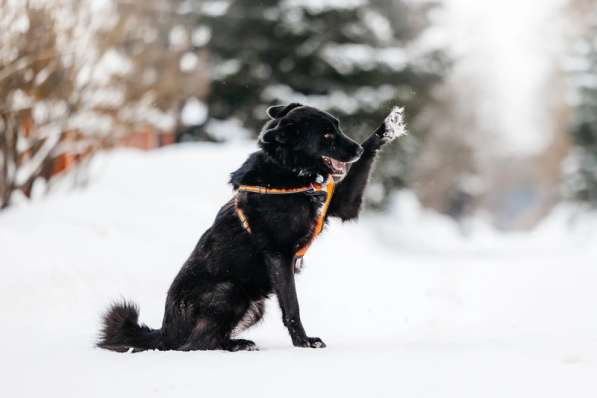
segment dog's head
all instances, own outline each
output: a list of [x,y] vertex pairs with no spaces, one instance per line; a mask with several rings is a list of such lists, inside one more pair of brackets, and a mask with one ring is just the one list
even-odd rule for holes
[[304,172],[314,174],[331,175],[338,181],[345,176],[349,163],[358,160],[363,151],[362,147],[343,133],[340,128],[338,120],[331,115],[312,107],[296,103],[287,105],[273,106],[267,109],[267,113],[271,120],[267,122],[259,138],[259,144],[262,149],[284,166],[300,172]]

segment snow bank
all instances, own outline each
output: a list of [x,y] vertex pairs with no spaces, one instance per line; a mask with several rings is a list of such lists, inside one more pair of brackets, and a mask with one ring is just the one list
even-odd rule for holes
[[148,153],[120,150],[96,159],[91,186],[85,191],[57,192],[43,200],[10,209],[0,215],[0,310],[3,319],[0,363],[4,396],[113,396],[302,396],[387,396],[530,397],[593,397],[597,391],[597,318],[594,311],[597,250],[594,219],[573,230],[565,228],[569,213],[563,208],[531,235],[500,235],[479,225],[470,238],[464,238],[453,224],[439,216],[422,211],[411,193],[397,195],[392,209],[385,215],[366,214],[358,223],[333,223],[310,250],[298,284],[303,320],[308,333],[322,338],[329,346],[322,350],[292,348],[275,302],[270,302],[265,322],[245,335],[255,340],[263,351],[247,353],[203,352],[152,352],[122,355],[93,348],[100,314],[110,301],[124,296],[140,304],[142,322],[159,327],[166,289],[202,232],[210,225],[220,205],[232,195],[226,179],[251,149],[244,145],[214,146],[205,144],[179,146]]

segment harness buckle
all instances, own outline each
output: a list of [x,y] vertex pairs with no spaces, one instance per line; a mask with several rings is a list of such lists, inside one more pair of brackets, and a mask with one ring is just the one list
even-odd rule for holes
[[308,190],[304,191],[304,195],[305,194],[309,196],[316,196],[327,195],[327,185],[323,185],[319,184],[315,185],[314,183],[311,183]]

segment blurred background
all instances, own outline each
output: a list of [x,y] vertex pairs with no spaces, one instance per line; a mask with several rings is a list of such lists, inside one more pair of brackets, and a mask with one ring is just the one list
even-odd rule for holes
[[597,2],[589,0],[570,0],[478,2],[462,0],[263,0],[257,1],[191,0],[2,0],[0,18],[0,204],[4,208],[52,190],[52,180],[67,175],[77,187],[90,182],[86,168],[96,153],[116,147],[132,147],[145,150],[186,142],[249,142],[257,136],[268,105],[299,101],[338,115],[347,134],[362,139],[377,126],[394,103],[406,106],[410,134],[384,152],[368,195],[368,208],[384,212],[394,191],[413,191],[421,205],[462,223],[478,215],[502,230],[532,229],[562,200],[587,208],[597,206]]
[[[597,397],[597,320],[595,316],[597,260],[597,0],[0,0],[0,312],[4,320],[0,329],[0,370],[8,396],[110,397],[215,395],[277,397],[343,396],[582,397]],[[101,313],[115,298],[130,298],[141,306],[141,321],[156,329],[161,324],[166,291],[200,236],[233,193],[227,178],[257,148],[255,140],[270,104],[306,103],[337,115],[346,134],[362,140],[375,129],[394,105],[405,106],[409,133],[383,150],[367,193],[365,210],[357,223],[333,221],[307,254],[306,269],[297,279],[302,318],[308,331],[328,343],[324,351],[293,350],[274,298],[268,302],[265,321],[246,333],[263,351],[248,354],[151,352],[120,356],[94,348]]]

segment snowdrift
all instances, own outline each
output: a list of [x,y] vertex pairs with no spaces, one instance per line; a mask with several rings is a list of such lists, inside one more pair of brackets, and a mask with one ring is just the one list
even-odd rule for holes
[[505,397],[594,397],[597,392],[597,289],[597,222],[594,218],[571,229],[567,210],[559,210],[533,234],[500,235],[479,224],[470,238],[463,238],[454,225],[439,216],[421,211],[411,194],[397,195],[392,210],[382,215],[366,213],[358,223],[333,222],[309,252],[298,286],[303,321],[309,335],[322,337],[329,348],[318,350],[292,348],[274,299],[269,302],[266,320],[245,335],[255,340],[262,351],[241,353],[214,352],[117,354],[93,348],[101,313],[110,301],[126,296],[141,306],[141,320],[150,326],[159,327],[166,289],[203,231],[209,226],[219,207],[233,194],[226,182],[229,175],[253,148],[245,145],[215,146],[203,144],[179,146],[152,152],[116,151],[95,160],[91,185],[84,191],[58,191],[47,197],[0,213],[0,256],[1,370],[4,397],[58,396],[62,397],[189,396],[381,397],[412,396]]

